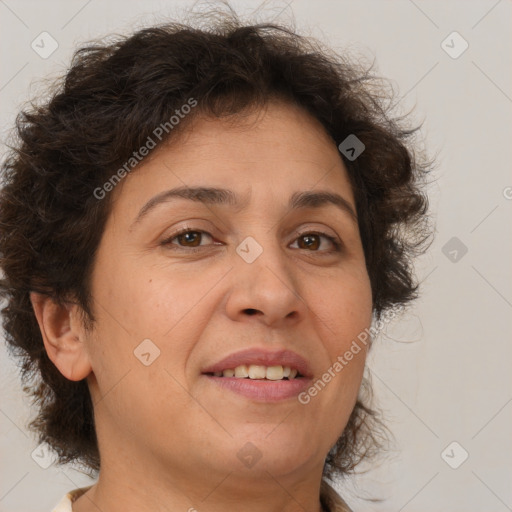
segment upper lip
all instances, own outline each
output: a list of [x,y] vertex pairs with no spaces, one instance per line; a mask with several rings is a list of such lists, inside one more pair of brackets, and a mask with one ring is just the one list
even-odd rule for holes
[[201,373],[208,373],[221,372],[226,369],[233,369],[241,365],[252,365],[275,366],[280,365],[296,369],[303,377],[312,377],[309,365],[305,359],[296,353],[290,350],[284,350],[273,351],[257,348],[251,348],[231,354],[214,364],[203,369]]

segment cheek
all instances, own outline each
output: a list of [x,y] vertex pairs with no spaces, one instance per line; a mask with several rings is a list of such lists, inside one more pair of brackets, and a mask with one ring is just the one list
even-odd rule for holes
[[366,270],[358,272],[346,272],[326,282],[323,290],[319,291],[310,303],[314,305],[313,317],[317,317],[316,330],[321,338],[327,355],[326,365],[312,394],[322,395],[325,406],[334,413],[333,417],[338,419],[351,411],[357,397],[363,374],[369,342],[366,330],[371,326],[372,314],[372,301],[371,286]]
[[372,296],[371,285],[365,269],[357,272],[343,272],[329,280],[324,280],[323,286],[314,288],[309,302],[314,310],[315,316],[318,320],[318,326],[323,332],[331,357],[338,350],[344,350],[345,346],[371,325],[372,317]]
[[131,430],[140,432],[152,425],[150,418],[154,417],[154,411],[169,410],[169,404],[173,404],[173,410],[184,410],[191,406],[189,394],[183,392],[182,381],[183,366],[191,349],[194,329],[187,316],[198,298],[191,293],[192,286],[184,294],[179,286],[169,283],[146,270],[145,276],[142,271],[125,274],[118,272],[103,280],[97,294],[98,321],[93,340],[92,363],[97,385],[96,394],[104,414],[112,415],[121,426],[129,418]]
[[157,271],[147,268],[135,267],[126,272],[118,272],[102,282],[98,297],[110,317],[107,321],[115,329],[121,329],[128,333],[133,340],[155,337],[159,338],[172,329],[193,305],[193,300],[196,296],[194,280],[190,275],[187,283],[182,282],[176,277],[169,279]]

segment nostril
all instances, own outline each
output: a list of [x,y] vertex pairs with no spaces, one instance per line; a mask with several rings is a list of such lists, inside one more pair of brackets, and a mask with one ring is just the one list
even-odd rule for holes
[[247,309],[245,310],[247,314],[251,315],[251,316],[257,313],[257,310],[253,309]]

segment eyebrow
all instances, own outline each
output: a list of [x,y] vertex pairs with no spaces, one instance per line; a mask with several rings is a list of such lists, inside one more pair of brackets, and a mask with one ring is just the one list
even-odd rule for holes
[[[152,210],[159,205],[170,202],[175,199],[180,198],[204,204],[230,206],[236,206],[243,209],[247,204],[247,200],[242,202],[232,190],[220,188],[206,187],[195,187],[183,186],[164,191],[153,197],[142,207],[130,228],[131,230]],[[324,190],[315,192],[311,191],[295,192],[290,198],[288,207],[293,210],[305,208],[319,208],[329,205],[334,205],[343,212],[349,215],[357,225],[358,219],[357,215],[349,201],[344,198],[339,194]]]

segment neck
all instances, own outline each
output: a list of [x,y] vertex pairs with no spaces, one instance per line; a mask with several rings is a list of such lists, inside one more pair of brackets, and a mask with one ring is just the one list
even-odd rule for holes
[[115,467],[110,466],[102,461],[102,467],[97,484],[75,501],[73,505],[73,512],[123,512],[134,510],[141,512],[198,512],[219,512],[243,506],[244,512],[324,512],[320,502],[321,469],[314,473],[315,477],[300,478],[290,475],[276,477],[266,468],[248,470],[244,473],[235,471],[214,474],[197,470],[192,474],[177,473],[150,467],[144,464],[121,465],[118,460]]

